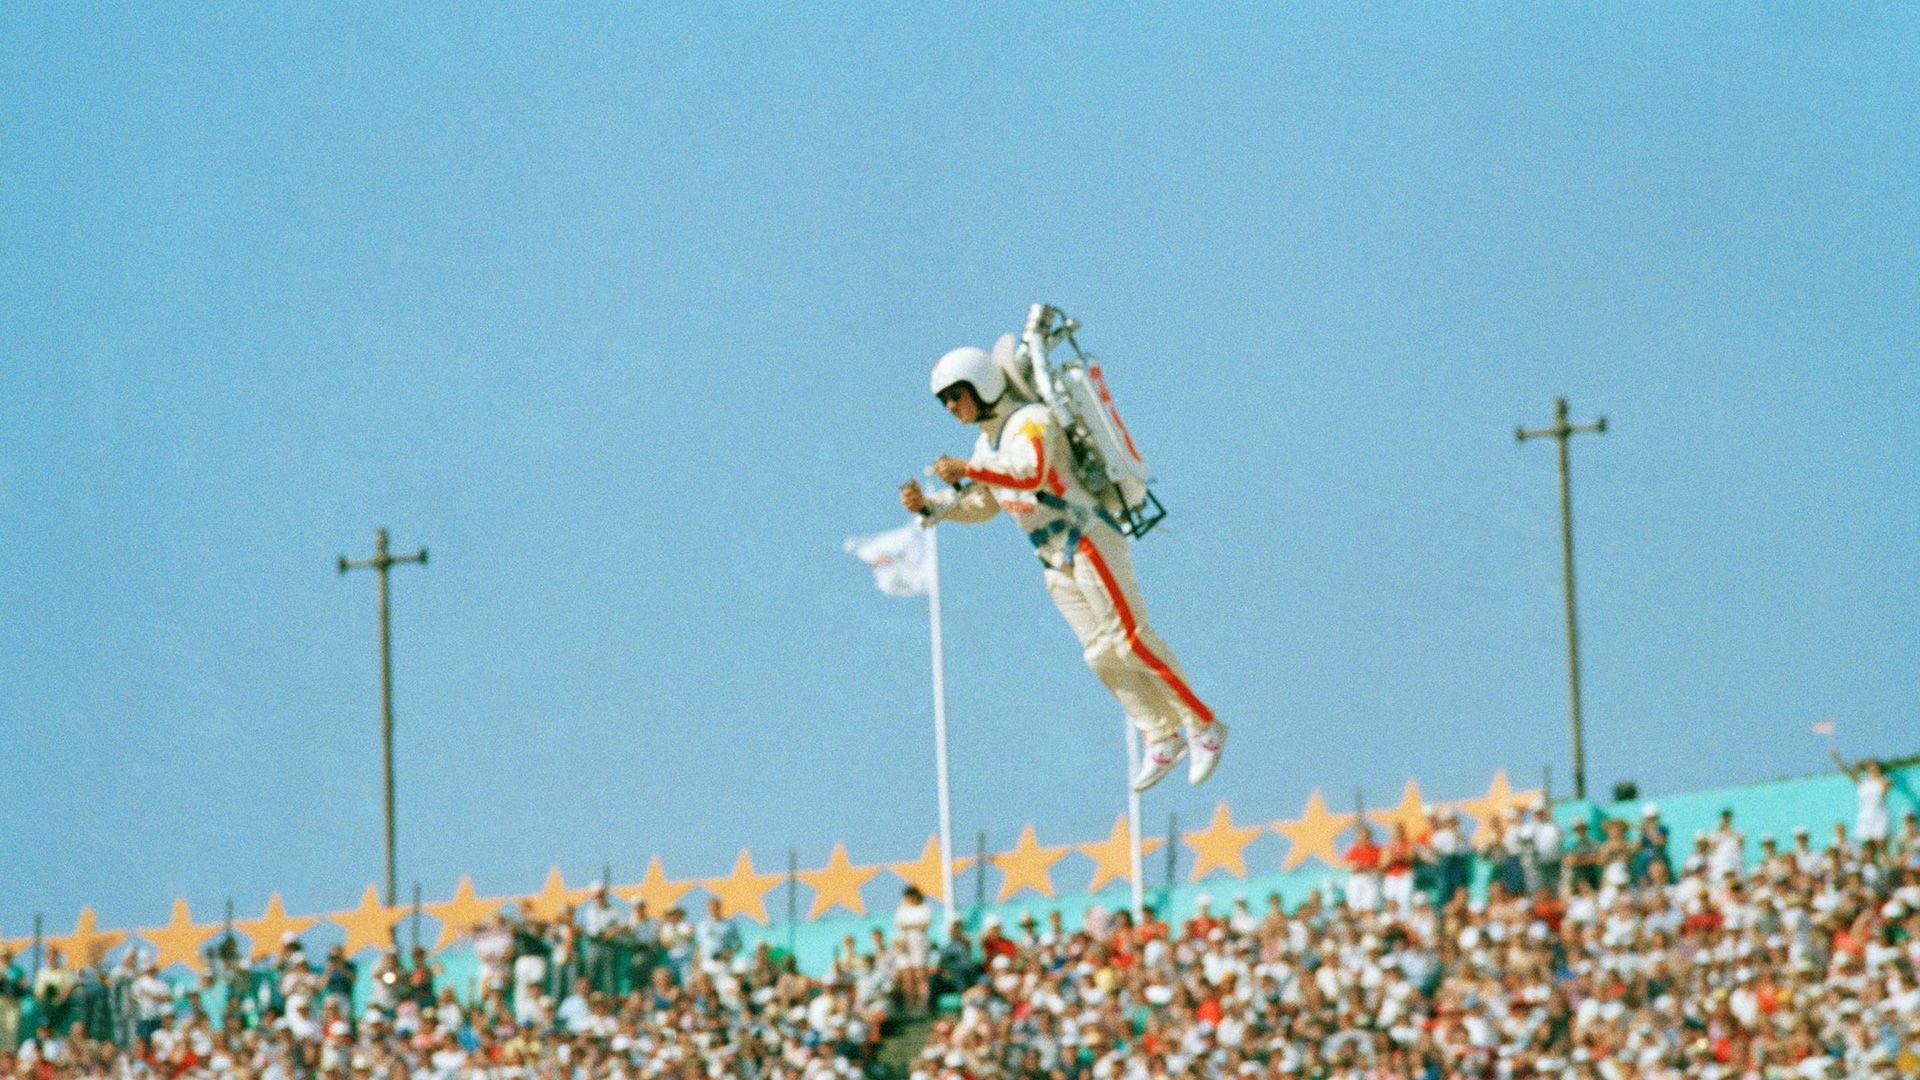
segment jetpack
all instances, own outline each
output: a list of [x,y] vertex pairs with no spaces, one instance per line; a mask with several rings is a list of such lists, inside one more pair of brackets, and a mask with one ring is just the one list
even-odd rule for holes
[[[1019,335],[1004,334],[993,349],[993,358],[1019,392],[1046,405],[1066,436],[1071,452],[1071,467],[1080,484],[1097,499],[1127,535],[1139,539],[1167,515],[1151,488],[1153,477],[1119,414],[1097,358],[1084,353],[1075,338],[1080,323],[1049,305],[1034,304]],[[1072,349],[1072,359],[1054,359],[1051,352],[1063,341]]]

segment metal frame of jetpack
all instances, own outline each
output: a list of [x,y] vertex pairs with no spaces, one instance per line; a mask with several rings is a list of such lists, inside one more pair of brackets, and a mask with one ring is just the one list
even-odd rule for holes
[[[1030,309],[1019,340],[1033,386],[1066,434],[1076,475],[1087,489],[1108,505],[1126,535],[1139,539],[1166,517],[1166,510],[1150,488],[1151,478],[1140,461],[1140,468],[1128,470],[1124,462],[1116,463],[1102,449],[1082,410],[1073,406],[1069,387],[1077,384],[1112,407],[1094,356],[1086,355],[1077,342],[1078,321],[1049,305],[1036,303]],[[1074,359],[1056,362],[1050,358],[1051,349],[1063,339],[1073,349]],[[1140,499],[1129,499],[1124,492],[1124,482],[1136,483],[1142,493]],[[1119,425],[1116,412],[1110,418],[1125,439],[1124,425]]]

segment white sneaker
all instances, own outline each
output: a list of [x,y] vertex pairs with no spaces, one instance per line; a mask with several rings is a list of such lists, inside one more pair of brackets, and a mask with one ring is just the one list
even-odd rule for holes
[[1188,752],[1188,741],[1183,734],[1175,733],[1147,744],[1138,770],[1132,781],[1132,789],[1136,792],[1144,792],[1164,777]]
[[1192,753],[1189,763],[1189,782],[1194,785],[1202,784],[1212,775],[1218,765],[1229,730],[1224,723],[1217,720],[1194,728],[1191,740]]

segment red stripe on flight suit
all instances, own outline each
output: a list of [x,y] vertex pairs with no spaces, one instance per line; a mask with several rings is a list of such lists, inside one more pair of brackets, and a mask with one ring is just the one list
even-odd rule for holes
[[1036,456],[1035,470],[1032,478],[1021,478],[1007,474],[969,467],[966,471],[966,477],[973,481],[1016,490],[1035,490],[1039,488],[1046,474],[1046,465],[1043,440],[1039,435],[1029,436]]
[[1116,581],[1093,541],[1084,536],[1078,545],[1082,555],[1091,561],[1109,595],[1124,629],[1129,647],[1190,709],[1202,725],[1214,722],[1213,713],[1193,692],[1176,673],[1147,648],[1138,638],[1138,626]]

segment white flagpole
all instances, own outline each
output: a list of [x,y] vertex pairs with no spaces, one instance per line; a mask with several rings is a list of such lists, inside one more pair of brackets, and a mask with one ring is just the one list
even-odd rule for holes
[[1129,716],[1126,720],[1127,772],[1127,814],[1129,841],[1129,863],[1132,913],[1137,927],[1144,915],[1143,852],[1140,819],[1140,793],[1133,789],[1131,779],[1138,769],[1141,751],[1138,730]]
[[951,825],[947,735],[940,597],[940,583],[936,522],[929,521],[924,524],[927,541],[927,566],[935,730],[939,840],[945,922],[940,928],[943,940],[956,918],[953,854]]

